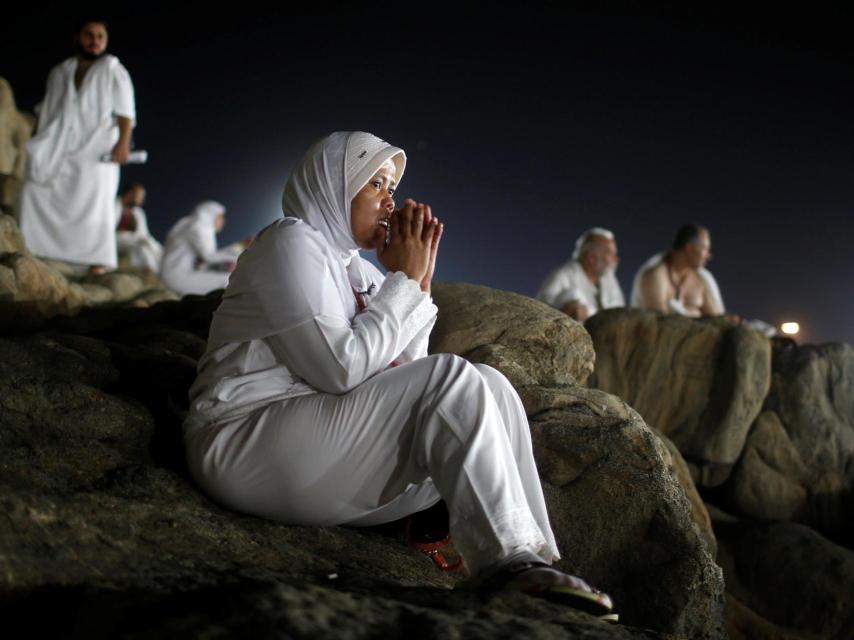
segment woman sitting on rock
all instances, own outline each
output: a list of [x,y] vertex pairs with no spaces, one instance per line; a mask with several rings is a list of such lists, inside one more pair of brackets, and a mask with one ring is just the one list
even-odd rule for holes
[[172,227],[167,236],[159,274],[168,287],[181,294],[205,294],[213,290],[225,288],[228,283],[230,272],[234,269],[239,252],[234,245],[217,251],[216,234],[221,231],[225,223],[225,207],[218,202],[206,201],[197,205],[191,214],[182,218]]
[[[241,258],[211,324],[207,353],[201,358],[185,429],[189,468],[205,492],[232,509],[293,524],[369,526],[397,520],[445,500],[454,544],[477,583],[505,586],[566,600],[600,614],[611,611],[610,598],[591,589],[585,582],[548,566],[559,558],[533,456],[528,421],[516,392],[499,371],[449,354],[427,355],[428,338],[438,313],[429,293],[442,227],[428,206],[407,199],[398,210],[392,197],[407,161],[404,152],[367,133],[338,132],[317,142],[293,171],[283,193],[284,218],[265,228]],[[359,255],[359,250],[376,250],[387,277]]]

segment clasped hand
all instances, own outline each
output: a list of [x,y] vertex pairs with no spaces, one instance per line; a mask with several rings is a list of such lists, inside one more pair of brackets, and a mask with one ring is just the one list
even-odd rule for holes
[[390,218],[388,231],[380,227],[374,239],[379,262],[390,271],[400,271],[420,284],[422,291],[429,292],[432,278],[434,272],[439,242],[443,231],[443,225],[432,214],[430,206],[407,199],[401,209],[395,209]]

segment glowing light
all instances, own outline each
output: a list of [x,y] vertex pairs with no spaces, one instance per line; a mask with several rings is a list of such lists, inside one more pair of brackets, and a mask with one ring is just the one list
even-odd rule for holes
[[799,333],[800,328],[799,323],[795,322],[786,322],[781,324],[781,329],[782,333],[789,335],[795,335]]

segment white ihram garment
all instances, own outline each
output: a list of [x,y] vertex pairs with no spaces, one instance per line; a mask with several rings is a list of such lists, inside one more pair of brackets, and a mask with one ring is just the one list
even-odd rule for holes
[[229,280],[229,272],[211,270],[205,265],[220,262],[233,262],[237,256],[231,251],[223,253],[217,250],[216,237],[216,217],[225,212],[224,206],[214,201],[207,201],[199,204],[190,215],[180,219],[172,228],[167,235],[160,266],[160,275],[164,282],[173,290],[181,294],[205,294],[213,290],[225,288]]
[[587,308],[590,317],[602,309],[626,306],[622,291],[613,271],[609,271],[600,278],[599,288],[591,282],[580,263],[577,259],[571,259],[565,264],[551,272],[544,281],[536,297],[540,300],[558,309],[562,309],[567,303],[575,301],[583,303]]
[[22,189],[20,215],[22,232],[30,251],[39,256],[74,263],[115,268],[117,262],[115,231],[114,206],[119,177],[119,164],[101,161],[102,156],[111,152],[119,137],[115,116],[122,116],[135,121],[134,91],[129,74],[116,57],[106,54],[95,62],[87,72],[78,92],[73,82],[78,58],[71,58],[56,66],[49,74],[46,93],[39,116],[38,132],[27,144],[28,156],[26,178]]
[[[630,301],[633,308],[652,308],[643,297],[640,284],[641,279],[644,273],[660,265],[667,255],[667,252],[660,252],[649,259],[643,264],[634,277]],[[712,273],[704,267],[700,267],[696,271],[704,283],[709,294],[723,314],[725,309],[719,287]],[[667,302],[671,312],[688,315],[680,300],[673,298]]]
[[[403,174],[403,152],[367,134],[336,133],[315,145],[290,177],[283,204],[287,217],[267,227],[241,257],[211,326],[207,352],[200,362],[184,432],[190,470],[201,487],[213,497],[233,509],[300,525],[368,525],[394,520],[434,504],[441,496],[447,503],[453,540],[473,573],[519,555],[535,555],[549,562],[558,557],[533,457],[527,420],[517,394],[500,373],[449,354],[426,356],[427,342],[437,309],[416,282],[397,272],[386,278],[357,254],[349,227],[351,194],[361,189],[359,173],[368,177],[391,156]],[[353,289],[357,290],[366,309],[360,313]]]
[[[126,255],[130,266],[138,268],[147,269],[156,273],[159,272],[163,249],[162,245],[152,236],[148,228],[146,215],[142,207],[135,206],[130,209],[134,222],[134,229],[130,231],[116,230],[117,251],[119,255]],[[116,199],[116,225],[120,221],[123,208],[121,200]]]

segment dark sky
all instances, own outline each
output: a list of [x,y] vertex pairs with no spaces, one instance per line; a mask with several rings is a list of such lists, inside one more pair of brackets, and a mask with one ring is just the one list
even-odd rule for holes
[[[854,39],[848,14],[803,3],[796,12],[717,4],[704,8],[667,8],[649,3],[519,3],[503,10],[485,2],[472,9],[434,3],[422,12],[391,3],[344,5],[318,2],[261,9],[249,2],[231,3],[231,13],[210,12],[211,3],[106,3],[112,51],[126,65],[135,83],[139,121],[135,146],[149,150],[150,164],[125,170],[123,176],[147,184],[150,225],[159,238],[200,199],[219,199],[229,208],[225,242],[249,235],[280,215],[280,192],[291,167],[314,140],[334,130],[366,129],[405,149],[410,161],[398,195],[428,202],[446,224],[436,279],[474,282],[533,296],[546,273],[567,258],[576,237],[589,226],[606,226],[616,232],[621,258],[618,276],[628,297],[633,273],[648,256],[668,246],[678,225],[695,221],[711,228],[714,259],[710,262],[730,311],[771,322],[800,321],[805,341],[854,341],[854,253],[848,248],[854,236]],[[19,108],[30,109],[41,99],[48,70],[70,53],[68,33],[77,3],[40,3],[3,37],[0,70],[16,91]]]

